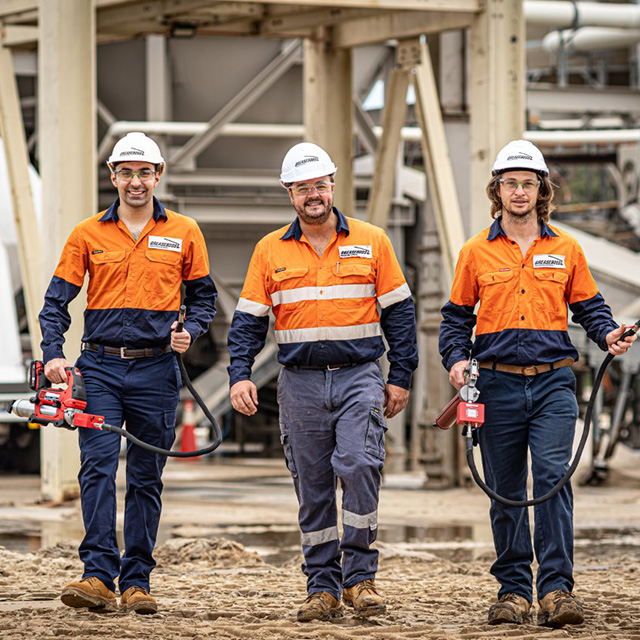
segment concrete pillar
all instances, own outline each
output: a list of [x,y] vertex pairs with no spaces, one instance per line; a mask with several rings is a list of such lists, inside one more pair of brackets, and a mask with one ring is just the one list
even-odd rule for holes
[[[77,223],[96,212],[96,89],[95,66],[95,9],[93,0],[41,0],[39,8],[40,33],[38,59],[38,88],[40,109],[38,114],[40,170],[43,190],[43,236],[48,239],[43,254],[45,283],[50,280],[68,235]],[[79,458],[76,433],[47,427],[42,430],[42,493],[45,500],[59,501],[78,495],[77,477]],[[73,323],[66,335],[65,356],[72,362],[79,356],[86,296],[82,291],[70,308]]]
[[327,151],[338,168],[334,201],[335,205],[346,215],[353,216],[355,212],[355,200],[353,170],[353,123],[352,72],[352,49],[330,49],[325,38],[305,38],[304,51],[304,76],[303,103],[306,140],[318,144]]
[[486,10],[475,17],[470,30],[470,59],[471,153],[471,215],[469,233],[473,235],[490,224],[488,200],[485,193],[485,187],[489,180],[491,167],[499,149],[510,140],[522,137],[525,129],[525,91],[526,87],[525,66],[525,24],[522,2],[505,2],[501,0],[486,0]]

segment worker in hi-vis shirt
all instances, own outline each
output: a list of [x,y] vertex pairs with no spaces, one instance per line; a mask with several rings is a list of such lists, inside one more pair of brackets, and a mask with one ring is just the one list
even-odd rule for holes
[[[554,192],[544,157],[536,146],[522,139],[509,142],[497,155],[488,188],[493,224],[466,242],[459,255],[449,302],[443,306],[439,348],[452,385],[461,389],[470,356],[478,361],[481,369],[477,384],[485,407],[485,421],[478,435],[487,484],[498,494],[512,500],[526,500],[528,450],[531,455],[534,498],[546,494],[562,478],[569,467],[578,408],[575,393],[575,378],[570,366],[579,356],[568,337],[568,306],[574,321],[582,325],[593,342],[616,356],[626,352],[636,336],[619,341],[626,328],[617,326],[589,271],[583,252],[574,237],[548,224]],[[569,482],[554,497],[534,507],[535,523],[532,548],[527,508],[506,506],[492,499],[490,514],[496,555],[491,571],[500,584],[498,600],[489,607],[489,624],[522,623],[529,621],[533,596],[532,564],[534,549],[538,564],[536,584],[539,624],[555,627],[584,622],[583,605],[573,596],[573,498]]]
[[[83,376],[88,399],[87,412],[105,416],[106,423],[125,427],[137,438],[163,449],[170,449],[175,437],[175,424],[181,377],[174,351],[182,353],[207,329],[215,313],[216,289],[210,274],[206,244],[196,221],[166,209],[152,194],[166,165],[155,141],[136,131],[117,142],[108,161],[112,182],[119,196],[109,208],[79,223],[70,235],[45,296],[45,303],[39,317],[43,336],[42,347],[46,378],[55,383],[66,381],[65,367],[72,366],[63,353],[64,335],[71,321],[67,308],[82,288],[87,271],[89,275],[82,352],[76,364]],[[117,577],[123,610],[149,614],[157,612],[157,603],[149,592],[149,576],[155,565],[153,553],[161,511],[162,473],[167,458],[127,442],[126,483],[124,522],[124,552],[121,559],[116,534],[116,478],[121,442],[119,434],[93,429],[78,429],[81,460],[79,478],[85,535],[78,551],[85,569],[81,580],[66,585],[60,598],[67,606],[108,611],[117,608],[114,590]],[[183,331],[175,332],[183,283],[187,310]]]
[[[312,143],[299,143],[287,153],[282,163],[281,181],[298,216],[290,225],[269,234],[256,245],[229,333],[231,402],[236,410],[248,416],[257,412],[258,393],[250,377],[255,357],[264,346],[269,325],[269,312],[273,310],[279,362],[284,365],[278,381],[281,438],[299,502],[299,516],[308,596],[297,615],[299,621],[323,620],[342,615],[341,598],[363,617],[385,612],[385,605],[374,584],[379,552],[369,547],[376,538],[378,499],[385,449],[385,417],[393,417],[407,405],[411,376],[418,363],[414,302],[389,240],[383,229],[344,216],[333,204],[335,166],[326,151]],[[343,491],[342,514],[343,533],[340,540],[337,524],[336,477],[341,479]],[[378,359],[384,354],[383,333],[388,343],[389,376],[386,385]]]

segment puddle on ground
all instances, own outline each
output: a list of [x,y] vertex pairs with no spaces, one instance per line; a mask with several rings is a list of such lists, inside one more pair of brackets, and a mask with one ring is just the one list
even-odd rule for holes
[[[391,550],[396,549],[403,552],[427,552],[439,558],[454,562],[470,561],[487,552],[491,553],[493,547],[489,523],[482,526],[460,525],[436,525],[424,527],[393,525],[381,525],[378,532],[378,540]],[[300,534],[293,522],[291,527],[263,524],[208,527],[196,535],[203,537],[222,537],[242,543],[248,550],[257,552],[268,564],[281,565],[301,554]],[[0,522],[0,546],[10,550],[22,552],[34,552],[63,541],[79,544],[84,536],[81,525],[62,522],[31,522],[25,526],[24,522],[6,522]],[[575,531],[575,548],[588,555],[603,555],[607,549],[615,548],[619,552],[627,550],[636,554],[640,543],[640,527],[611,527],[598,528],[580,528]],[[158,545],[177,534],[175,529],[161,526],[158,537]],[[118,543],[123,547],[122,532],[118,531]]]

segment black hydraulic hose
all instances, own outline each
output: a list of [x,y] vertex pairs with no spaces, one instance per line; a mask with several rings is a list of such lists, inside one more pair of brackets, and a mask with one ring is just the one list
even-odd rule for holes
[[[473,440],[471,436],[470,427],[466,427],[469,431],[466,440],[466,459],[475,483],[491,498],[507,506],[518,507],[526,507],[538,505],[552,498],[562,489],[577,469],[583,451],[587,441],[596,397],[606,370],[615,356],[609,352],[603,361],[595,378],[586,411],[582,435],[573,460],[569,468],[564,475],[551,490],[542,496],[529,500],[512,500],[499,495],[488,486],[481,478],[476,467],[473,455]],[[640,327],[640,319],[635,325],[624,333],[619,340],[620,341],[636,333]]]
[[[169,457],[185,458],[202,456],[210,453],[217,449],[221,443],[223,438],[221,429],[217,421],[198,392],[193,385],[187,372],[180,353],[175,354],[179,365],[183,381],[211,424],[214,432],[214,438],[211,444],[204,448],[190,452],[174,451],[167,450],[144,442],[134,436],[126,430],[116,426],[107,424],[102,424],[100,428],[103,430],[119,434],[138,446],[147,450]],[[184,304],[180,310],[178,325],[175,332],[181,332],[183,327],[185,309]]]

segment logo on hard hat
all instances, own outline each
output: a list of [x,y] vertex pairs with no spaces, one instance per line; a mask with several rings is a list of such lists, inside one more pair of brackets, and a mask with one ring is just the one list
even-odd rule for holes
[[319,162],[319,158],[316,156],[305,156],[303,159],[295,163],[294,167],[298,167],[310,162]]
[[144,156],[145,152],[142,150],[133,147],[129,150],[121,151],[120,156],[129,155],[139,155]]
[[516,160],[526,160],[533,161],[533,157],[527,154],[520,152],[516,155],[508,156],[507,161]]

